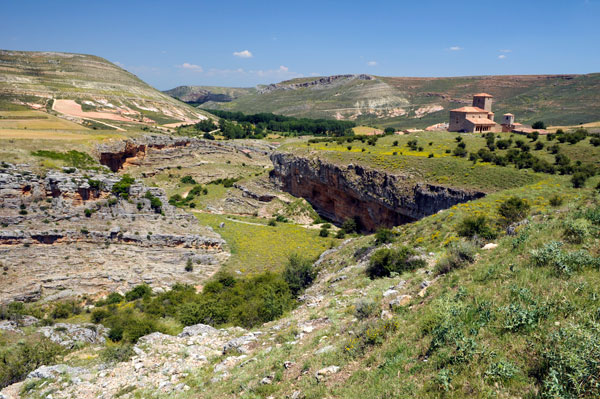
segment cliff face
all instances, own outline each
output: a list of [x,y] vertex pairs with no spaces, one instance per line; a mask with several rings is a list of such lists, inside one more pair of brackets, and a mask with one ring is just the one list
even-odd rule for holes
[[355,165],[339,166],[325,161],[298,157],[292,154],[282,153],[273,153],[271,157],[274,167],[270,177],[284,190],[296,196],[302,197],[309,201],[318,212],[325,217],[339,223],[349,218],[358,218],[364,231],[373,231],[380,227],[389,227],[417,220],[459,203],[483,197],[485,193],[462,190],[424,183],[415,183],[406,176],[388,173]]
[[160,153],[162,158],[175,160],[192,153],[197,155],[204,154],[224,154],[242,152],[250,157],[255,155],[266,156],[271,149],[269,147],[235,143],[223,142],[186,137],[176,137],[164,135],[146,135],[141,137],[113,142],[99,145],[96,150],[100,163],[108,167],[114,172],[131,165],[138,164],[151,153],[156,154]]

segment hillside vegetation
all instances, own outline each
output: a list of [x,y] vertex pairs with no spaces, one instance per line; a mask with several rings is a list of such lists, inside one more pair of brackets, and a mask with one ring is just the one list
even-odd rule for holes
[[600,120],[600,74],[580,75],[483,76],[479,77],[425,78],[383,77],[364,75],[344,75],[319,78],[303,78],[260,87],[227,103],[207,102],[202,107],[250,113],[271,112],[288,116],[355,120],[359,122],[398,127],[423,127],[448,120],[448,110],[470,104],[474,93],[487,92],[495,96],[494,108],[497,118],[504,113],[510,112],[516,115],[517,121],[530,124],[538,120],[543,120],[550,124],[574,125]]
[[170,97],[153,88],[122,68],[102,58],[90,55],[53,52],[31,52],[0,50],[0,109],[10,109],[18,104],[50,111],[54,105],[52,100],[74,100],[84,112],[102,112],[115,113],[134,123],[144,121],[151,123],[160,124],[200,119],[204,113]]

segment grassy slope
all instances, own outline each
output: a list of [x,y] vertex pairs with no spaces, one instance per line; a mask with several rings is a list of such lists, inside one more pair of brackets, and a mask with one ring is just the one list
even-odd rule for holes
[[[214,108],[248,112],[271,112],[294,116],[323,117],[333,118],[339,111],[346,117],[356,113],[356,108],[361,108],[362,115],[358,116],[358,121],[386,126],[411,127],[422,127],[435,123],[447,121],[449,109],[470,103],[472,94],[484,91],[495,96],[494,111],[498,117],[506,112],[515,113],[519,122],[528,123],[538,120],[543,120],[551,124],[576,124],[600,120],[600,74],[555,76],[507,76],[440,78],[404,78],[382,77],[369,81],[347,80],[343,83],[327,86],[317,89],[313,87],[294,90],[276,90],[264,94],[256,93],[241,97],[229,103],[209,105]],[[380,111],[400,107],[408,113],[403,116],[394,116],[384,112],[379,115],[364,112],[368,106]],[[444,110],[416,117],[415,110],[430,105],[442,105]],[[299,83],[304,80],[290,82]]]
[[156,90],[132,74],[102,58],[90,55],[48,52],[25,52],[0,50],[0,95],[4,103],[19,101],[31,103],[45,104],[48,98],[74,99],[79,101],[102,99],[140,111],[150,117],[155,116],[152,111],[143,110],[137,107],[134,102],[143,107],[159,109],[158,115],[165,119],[157,121],[163,123],[181,120],[178,114],[192,118],[201,112]]
[[[456,133],[440,132],[423,132],[415,134],[387,136],[380,138],[374,147],[356,140],[351,143],[321,143],[311,144],[306,141],[298,142],[282,146],[281,150],[293,152],[299,155],[320,157],[339,164],[358,163],[375,168],[413,176],[417,180],[457,187],[470,188],[490,192],[516,187],[546,179],[547,175],[537,174],[527,170],[518,170],[512,166],[504,167],[479,162],[475,165],[466,158],[457,158],[445,152],[456,147]],[[574,162],[579,160],[585,163],[593,162],[600,167],[600,147],[594,147],[589,144],[589,138],[575,145],[559,144],[561,153],[568,155]],[[471,134],[461,134],[468,152],[475,152],[486,145],[486,141],[481,135]],[[531,149],[533,154],[554,163],[554,156],[544,149],[538,151]],[[411,140],[418,140],[418,146],[423,147],[422,151],[411,151],[406,143]],[[549,142],[544,136],[538,139],[546,146],[559,143],[557,140]],[[514,141],[519,139],[530,142],[525,136],[515,135],[511,138]],[[500,133],[501,139],[508,139],[512,134]],[[503,155],[508,151],[496,149],[496,153]],[[429,154],[434,154],[434,158],[429,158]],[[393,146],[396,140],[398,146]]]
[[[508,195],[524,196],[536,202],[531,213],[529,227],[521,228],[517,236],[505,236],[498,239],[498,248],[488,251],[480,250],[475,263],[440,277],[420,296],[422,280],[433,280],[432,265],[423,270],[404,273],[397,277],[369,280],[354,254],[357,249],[373,245],[373,236],[357,239],[337,253],[329,256],[317,285],[308,292],[312,295],[323,294],[327,298],[312,310],[299,309],[275,324],[285,327],[274,332],[270,328],[269,350],[259,351],[252,363],[236,368],[230,377],[220,382],[208,382],[214,376],[213,367],[226,356],[217,357],[206,367],[192,373],[186,383],[194,388],[182,397],[193,397],[199,393],[205,398],[220,397],[258,398],[267,396],[284,397],[299,389],[306,398],[392,398],[462,398],[519,397],[536,398],[548,376],[548,365],[558,366],[559,362],[547,363],[544,359],[554,350],[571,358],[563,358],[563,364],[582,368],[588,353],[581,348],[599,338],[597,331],[586,338],[549,347],[551,336],[561,330],[578,334],[589,334],[597,317],[599,273],[597,269],[587,268],[570,276],[558,275],[552,267],[533,267],[530,252],[553,240],[563,240],[565,216],[575,217],[579,209],[599,207],[600,198],[590,190],[573,190],[563,177],[549,184],[537,185],[492,195],[472,203],[475,208],[487,208],[487,214],[495,219],[497,201]],[[397,229],[400,234],[394,246],[402,244],[434,251],[436,261],[443,253],[445,248],[436,242],[420,240],[406,228],[425,237],[440,230],[450,234],[461,219],[472,211],[460,206]],[[391,322],[398,330],[385,332],[381,329],[380,310],[389,308],[381,293],[405,280],[401,294],[412,295],[408,303],[392,311]],[[570,251],[582,249],[597,257],[600,241],[597,226],[582,244],[565,244],[564,248]],[[301,331],[297,319],[316,320],[327,317],[327,326],[299,341],[296,335]],[[363,320],[354,319],[355,305],[360,301],[370,301],[379,304],[371,316]],[[330,365],[340,366],[341,371],[319,382],[315,377],[315,371]],[[519,312],[539,315],[517,328],[509,328],[520,316]],[[551,193],[563,196],[566,204],[554,209],[546,200]],[[275,377],[272,385],[261,385],[258,381],[267,374]],[[314,352],[330,344],[334,349],[320,355]],[[289,370],[281,367],[286,360],[294,363]],[[334,278],[342,275],[348,278],[333,285]],[[440,345],[432,344],[436,336]],[[559,382],[568,383],[564,376]]]

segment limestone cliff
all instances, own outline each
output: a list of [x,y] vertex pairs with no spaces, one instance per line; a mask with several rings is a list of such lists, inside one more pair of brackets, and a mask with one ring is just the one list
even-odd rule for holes
[[400,174],[393,174],[352,164],[341,166],[323,160],[299,157],[292,154],[279,152],[270,155],[275,169],[271,172],[271,178],[285,191],[308,200],[321,215],[339,224],[348,218],[358,218],[364,231],[373,231],[380,227],[389,227],[413,221],[460,203],[485,196],[482,192],[457,189],[416,181],[409,176]]

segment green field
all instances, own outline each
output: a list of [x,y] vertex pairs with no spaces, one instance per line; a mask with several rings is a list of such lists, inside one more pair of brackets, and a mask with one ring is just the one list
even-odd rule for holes
[[[454,187],[470,188],[490,192],[531,184],[546,178],[544,174],[535,173],[526,169],[519,170],[510,165],[505,167],[479,161],[475,164],[466,158],[458,158],[447,152],[453,150],[457,145],[458,133],[440,132],[421,132],[408,135],[396,135],[381,137],[374,146],[358,140],[341,144],[335,142],[321,143],[310,143],[306,140],[287,144],[281,147],[281,151],[288,151],[298,155],[323,158],[331,162],[342,164],[357,163],[374,168],[412,176],[415,180],[433,182]],[[546,146],[557,144],[562,152],[575,162],[591,163],[600,167],[600,147],[591,146],[588,138],[574,145],[547,141],[545,137],[541,136],[537,139]],[[475,152],[486,147],[486,141],[481,135],[471,134],[460,134],[468,152]],[[500,139],[522,140],[531,146],[531,140],[524,136],[507,133],[498,133]],[[552,163],[555,155],[549,153],[546,148],[537,151],[532,148],[531,153]],[[411,150],[406,144],[413,140],[417,140],[417,150]],[[505,155],[508,150],[495,149],[496,154]]]
[[[234,273],[239,270],[242,274],[253,274],[268,270],[277,272],[281,272],[289,256],[293,253],[312,258],[318,257],[322,252],[338,243],[337,239],[319,237],[319,230],[306,228],[301,226],[289,223],[278,223],[274,226],[268,226],[266,220],[257,218],[211,214],[199,212],[193,212],[201,224],[210,226],[226,240],[232,255],[228,262],[223,266],[223,270]],[[226,224],[223,228],[219,228],[220,223]]]

